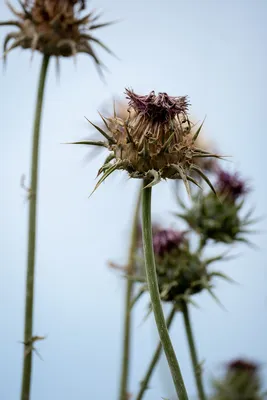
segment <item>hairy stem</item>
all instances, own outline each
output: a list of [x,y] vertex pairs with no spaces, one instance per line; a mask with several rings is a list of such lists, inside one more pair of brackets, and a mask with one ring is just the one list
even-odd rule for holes
[[[120,391],[119,400],[128,400],[128,388],[129,366],[130,356],[131,334],[131,315],[132,301],[134,285],[134,281],[131,279],[127,279],[127,283],[125,297],[124,325],[123,340],[123,351],[121,371]],[[139,215],[141,199],[142,187],[140,188],[134,212],[133,219],[131,237],[128,259],[127,270],[128,277],[129,276],[133,275],[134,270],[135,254],[136,249],[137,245],[138,235],[138,227]]]
[[23,372],[21,396],[21,400],[30,400],[30,395],[31,378],[32,366],[33,336],[32,332],[33,326],[34,285],[35,252],[36,232],[36,208],[37,200],[38,178],[39,145],[40,129],[44,91],[45,83],[49,61],[49,56],[45,55],[44,54],[39,79],[39,84],[37,96],[33,134],[31,171],[31,184],[29,192],[29,209],[28,232],[28,245],[27,266],[26,289],[24,332],[24,351]]
[[186,332],[189,347],[190,351],[190,354],[192,362],[195,379],[198,392],[199,400],[206,400],[206,398],[202,381],[202,375],[201,366],[199,363],[196,351],[193,334],[190,319],[187,303],[183,300],[181,303],[181,309],[183,316]]
[[158,285],[152,239],[151,214],[151,187],[143,188],[143,200],[142,221],[143,235],[144,253],[147,281],[150,294],[152,307],[161,343],[163,347],[169,366],[173,381],[179,400],[188,400],[187,394],[177,359],[169,335],[168,330],[166,325],[162,308]]
[[[147,371],[145,375],[140,384],[140,389],[137,395],[136,400],[140,400],[143,399],[143,396],[145,392],[148,387],[149,382],[152,376],[152,374],[159,360],[160,356],[162,352],[162,347],[161,342],[159,342],[155,352],[148,367]],[[166,320],[166,325],[168,330],[169,329],[171,325],[174,318],[176,312],[176,308],[174,306]]]

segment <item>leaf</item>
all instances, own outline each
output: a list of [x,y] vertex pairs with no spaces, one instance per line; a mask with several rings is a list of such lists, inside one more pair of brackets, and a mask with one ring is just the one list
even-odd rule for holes
[[[115,55],[115,53],[110,50],[105,44],[96,38],[89,35],[85,35],[88,36],[88,39],[96,43],[100,46],[108,53],[114,57],[118,60],[120,59]],[[84,34],[83,36],[85,36]]]
[[205,121],[206,116],[200,126],[196,132],[193,137],[193,142],[195,142],[198,137],[203,125]]
[[202,190],[203,190],[203,189],[194,178],[188,175],[186,176],[187,178],[187,180],[193,183]]
[[116,142],[114,138],[110,136],[103,130],[99,127],[93,123],[85,117],[86,120],[96,129],[107,139],[109,143],[111,143],[115,144]]
[[92,195],[101,184],[102,183],[106,180],[105,179],[117,169],[119,168],[120,163],[116,163],[110,167],[104,174],[97,183],[94,189],[90,195],[89,197],[93,196]]
[[151,170],[146,174],[149,176],[153,175],[153,179],[152,182],[151,182],[142,189],[144,189],[149,188],[159,183],[161,179],[160,174],[155,170]]
[[70,142],[62,143],[65,144],[70,144],[87,145],[91,145],[98,146],[107,147],[107,143],[106,143],[102,141],[97,141],[83,140],[85,141]]
[[131,303],[130,308],[132,309],[134,306],[145,292],[147,291],[147,286],[145,285],[141,287],[134,298],[133,299]]
[[117,21],[112,21],[104,23],[96,24],[90,26],[89,29],[89,30],[93,30],[101,28],[112,25],[113,24],[120,22],[120,20],[115,20]]
[[191,193],[189,184],[187,178],[187,176],[183,170],[184,169],[177,164],[171,164],[172,167],[176,169],[179,173],[183,181],[187,192],[190,199],[191,199]]
[[107,123],[105,118],[104,118],[100,112],[98,112],[98,113],[105,125],[108,131],[109,131],[109,127]]
[[231,283],[238,284],[238,282],[237,282],[225,274],[222,273],[218,271],[215,271],[211,273],[210,276],[220,277],[221,278]]
[[166,141],[161,150],[161,152],[164,152],[168,147],[175,134],[175,132],[174,130]]
[[227,311],[223,304],[221,302],[215,294],[211,289],[209,285],[206,286],[204,285],[207,290],[211,296],[220,307],[221,308],[225,311]]
[[193,166],[192,164],[191,169],[200,175],[209,186],[215,195],[217,196],[217,194],[212,184],[209,179],[198,166],[194,165]]

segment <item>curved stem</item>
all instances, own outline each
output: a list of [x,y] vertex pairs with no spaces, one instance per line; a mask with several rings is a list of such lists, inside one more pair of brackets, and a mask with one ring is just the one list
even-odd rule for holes
[[[130,352],[131,332],[131,315],[132,301],[134,285],[134,281],[131,279],[127,279],[127,283],[125,297],[124,325],[123,342],[123,351],[121,371],[120,391],[119,400],[127,400],[129,369]],[[131,235],[131,239],[128,258],[127,271],[127,275],[132,275],[134,271],[134,260],[137,243],[138,235],[138,225],[140,206],[141,201],[142,187],[139,192],[135,209],[133,217],[133,222]]]
[[[137,395],[136,400],[140,400],[142,399],[145,392],[148,387],[149,382],[155,367],[157,364],[159,360],[160,356],[162,352],[162,346],[160,341],[153,356],[146,373],[143,380],[141,381],[140,385],[140,389]],[[169,329],[171,325],[175,315],[176,311],[176,307],[174,306],[166,320],[166,325],[168,330]]]
[[27,266],[26,289],[24,332],[24,350],[23,373],[21,396],[21,400],[30,400],[30,395],[31,374],[32,366],[32,354],[34,341],[39,338],[34,338],[32,334],[33,320],[34,290],[34,278],[35,256],[36,226],[36,208],[37,200],[38,178],[39,143],[40,129],[45,82],[50,57],[44,54],[39,79],[39,84],[37,96],[33,135],[32,153],[31,176],[31,186],[29,192],[29,210],[28,233],[28,245]]
[[148,286],[150,294],[152,307],[161,342],[168,362],[173,381],[179,400],[188,400],[187,394],[179,366],[166,325],[162,308],[157,279],[156,269],[153,249],[151,219],[151,187],[143,188],[143,200],[142,221],[144,252],[145,264]]
[[198,359],[194,342],[194,340],[189,314],[188,307],[185,301],[181,301],[181,309],[183,316],[186,332],[189,347],[190,351],[190,354],[192,362],[194,374],[198,392],[199,399],[202,400],[206,400],[206,398],[202,381],[202,375],[201,366],[199,363]]

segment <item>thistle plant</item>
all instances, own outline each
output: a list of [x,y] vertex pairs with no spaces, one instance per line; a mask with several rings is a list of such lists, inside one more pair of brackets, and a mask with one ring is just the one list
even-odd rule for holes
[[[219,271],[210,270],[210,265],[216,262],[224,260],[224,255],[206,259],[197,251],[192,251],[190,242],[188,236],[188,231],[179,231],[172,229],[163,229],[158,226],[154,231],[153,242],[159,291],[162,301],[172,304],[172,310],[166,320],[166,325],[170,328],[175,316],[176,312],[182,312],[188,342],[199,399],[202,400],[206,398],[202,381],[202,373],[201,366],[198,360],[195,342],[192,330],[188,304],[196,305],[195,301],[192,299],[193,295],[198,294],[204,291],[208,291],[216,300],[217,298],[213,291],[214,283],[214,278],[218,277],[230,279]],[[161,343],[159,343],[154,354],[144,377],[141,381],[140,388],[136,398],[138,400],[142,399],[149,384],[152,374],[160,356],[162,348]],[[136,280],[144,284],[140,287],[140,293],[144,293],[147,285],[143,276],[143,266],[142,257],[139,255],[136,270],[137,275]]]
[[25,307],[24,338],[24,355],[21,400],[28,400],[30,396],[32,365],[32,356],[34,340],[33,331],[33,315],[34,297],[35,265],[36,219],[36,211],[38,196],[38,178],[40,129],[45,85],[50,58],[54,56],[58,58],[63,57],[74,57],[78,53],[87,53],[93,60],[101,73],[102,64],[91,45],[97,44],[109,52],[111,51],[100,41],[91,34],[97,29],[106,26],[110,23],[98,23],[99,16],[93,12],[83,15],[81,11],[85,10],[85,0],[25,0],[19,2],[21,8],[18,12],[8,1],[7,5],[14,16],[11,20],[0,22],[0,26],[11,26],[17,29],[6,35],[3,46],[4,52],[4,61],[11,51],[19,47],[23,49],[29,49],[33,52],[37,51],[43,54],[43,58],[39,81],[34,122],[31,169],[31,179],[29,195],[28,250]]
[[237,359],[233,360],[226,365],[226,371],[225,375],[222,379],[213,381],[213,385],[215,393],[212,398],[212,400],[227,400],[231,399],[240,400],[265,400],[267,395],[262,392],[261,385],[261,381],[259,371],[259,365],[251,361],[243,359]]
[[126,89],[126,94],[129,101],[129,113],[134,112],[134,117],[124,120],[118,117],[115,110],[113,117],[109,118],[102,117],[106,130],[90,122],[103,136],[105,140],[101,142],[89,141],[85,144],[106,147],[109,151],[109,155],[99,171],[100,178],[95,188],[95,191],[107,177],[117,170],[127,171],[130,177],[143,179],[142,223],[143,235],[144,254],[147,282],[150,294],[152,307],[161,342],[167,358],[175,387],[179,399],[186,400],[188,398],[179,366],[168,332],[163,313],[158,285],[152,240],[151,217],[151,188],[163,179],[180,179],[184,182],[186,189],[190,193],[189,181],[198,186],[196,180],[190,175],[192,171],[199,174],[208,184],[214,190],[212,185],[202,170],[195,164],[194,160],[199,157],[219,157],[196,147],[195,142],[201,130],[201,125],[192,136],[192,125],[188,116],[188,101],[186,96],[178,97],[172,97],[163,92],[156,95],[153,91],[146,96],[139,96],[131,90]]
[[252,210],[250,210],[244,215],[242,214],[247,194],[249,190],[244,180],[239,177],[237,173],[233,174],[220,170],[216,172],[217,181],[215,185],[217,196],[213,193],[203,194],[200,196],[195,196],[192,206],[188,208],[181,202],[184,212],[176,214],[181,218],[185,220],[191,229],[195,230],[201,237],[203,243],[210,240],[227,244],[235,242],[248,242],[244,235],[249,232],[248,227],[254,222],[251,218]]

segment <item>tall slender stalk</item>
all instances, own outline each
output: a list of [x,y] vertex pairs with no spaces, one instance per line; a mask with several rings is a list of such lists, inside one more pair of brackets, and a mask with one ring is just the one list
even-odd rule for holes
[[183,380],[178,362],[169,335],[168,330],[166,325],[162,308],[157,279],[156,269],[154,255],[152,238],[151,215],[151,187],[144,187],[143,192],[142,215],[143,240],[144,248],[145,267],[146,269],[147,281],[150,294],[152,307],[161,342],[168,362],[173,381],[179,400],[188,400],[186,389]]
[[[134,286],[134,282],[132,279],[128,279],[127,281],[125,297],[124,325],[123,340],[123,351],[121,371],[120,391],[119,400],[127,400],[129,369],[130,352],[131,338],[131,308],[133,293]],[[138,225],[140,206],[141,202],[142,186],[139,191],[137,200],[134,212],[133,219],[131,237],[128,259],[127,270],[127,274],[130,276],[134,273],[134,260],[138,237]]]
[[33,134],[31,170],[31,184],[29,194],[29,209],[28,232],[28,245],[27,266],[26,289],[24,332],[24,351],[23,372],[21,396],[21,400],[29,400],[30,398],[31,375],[32,367],[32,356],[33,346],[35,339],[32,334],[33,324],[34,287],[35,248],[36,236],[36,210],[37,200],[38,178],[39,144],[42,109],[45,83],[49,61],[49,56],[45,55],[44,54],[40,73],[38,90],[36,104],[35,116]]
[[206,400],[206,396],[204,390],[202,379],[202,374],[201,367],[199,363],[195,346],[193,334],[190,319],[187,303],[183,301],[181,303],[181,309],[183,316],[186,332],[189,347],[190,351],[190,354],[192,362],[195,379],[198,392],[199,400]]
[[[153,372],[159,360],[160,356],[162,352],[162,347],[161,342],[159,342],[155,352],[148,367],[147,371],[145,375],[140,384],[140,389],[137,395],[136,400],[142,400],[143,396],[145,392],[148,387],[149,382]],[[175,316],[176,310],[175,306],[174,306],[166,320],[166,325],[168,330],[169,329]]]

